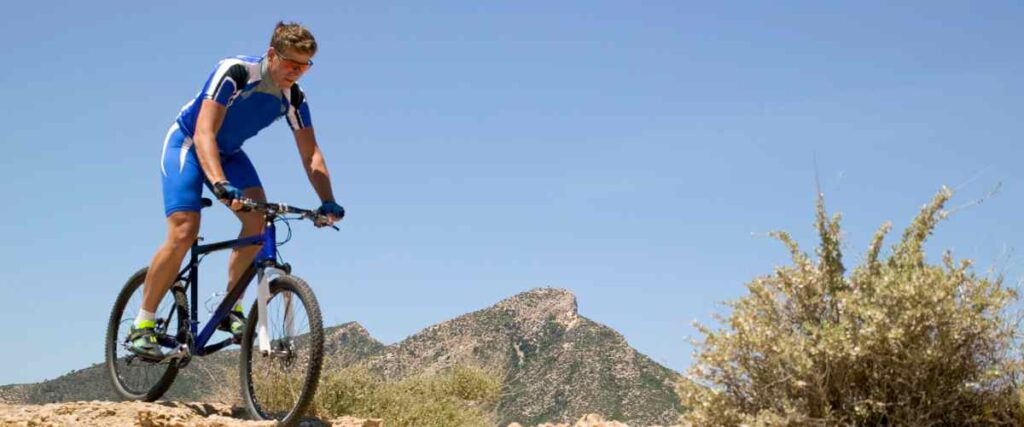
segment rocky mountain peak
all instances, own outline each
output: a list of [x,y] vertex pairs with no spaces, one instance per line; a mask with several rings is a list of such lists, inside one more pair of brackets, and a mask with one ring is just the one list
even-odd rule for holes
[[374,338],[370,334],[362,325],[356,322],[348,322],[337,326],[325,328],[324,335],[325,351],[332,356],[339,362],[346,365],[360,361],[377,354],[383,350],[385,346]]
[[519,321],[525,328],[527,333],[533,332],[547,322],[552,321],[566,329],[571,329],[579,323],[578,307],[575,295],[569,290],[557,288],[537,288],[521,293],[501,301],[490,309],[504,311]]
[[325,337],[327,340],[336,339],[343,342],[353,338],[373,339],[369,332],[360,324],[354,321],[341,324],[333,327],[325,328]]

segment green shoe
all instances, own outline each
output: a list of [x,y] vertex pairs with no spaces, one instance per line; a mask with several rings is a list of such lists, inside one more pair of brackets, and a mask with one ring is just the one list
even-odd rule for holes
[[246,320],[244,316],[241,312],[232,310],[228,314],[220,323],[216,329],[227,332],[232,334],[236,340],[240,340],[246,324]]
[[128,339],[129,343],[128,350],[136,355],[148,360],[157,361],[164,359],[164,355],[157,340],[157,335],[153,327],[137,328],[133,325],[129,331]]

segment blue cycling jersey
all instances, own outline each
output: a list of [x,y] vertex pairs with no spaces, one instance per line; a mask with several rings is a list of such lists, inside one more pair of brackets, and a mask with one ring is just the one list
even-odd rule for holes
[[161,157],[161,170],[165,215],[180,211],[200,211],[203,184],[210,185],[203,172],[194,145],[195,127],[202,101],[209,99],[226,107],[225,118],[216,136],[221,165],[226,178],[243,191],[262,186],[255,168],[241,148],[243,142],[284,115],[293,130],[310,127],[310,112],[303,93],[296,83],[288,91],[278,88],[268,74],[266,59],[262,57],[240,56],[221,60],[197,96],[184,106],[165,137]]
[[223,123],[216,136],[219,151],[226,156],[238,152],[244,142],[281,117],[285,117],[293,130],[311,127],[310,112],[304,94],[296,83],[286,90],[280,89],[269,76],[266,57],[238,56],[220,61],[205,83],[198,95],[183,107],[176,120],[182,132],[189,137],[194,137],[195,125],[203,99],[210,99],[226,107],[226,114]]

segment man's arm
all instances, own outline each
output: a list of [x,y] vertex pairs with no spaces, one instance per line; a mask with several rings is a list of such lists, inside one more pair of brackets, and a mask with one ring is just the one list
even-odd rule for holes
[[213,184],[214,194],[233,210],[238,211],[244,207],[239,199],[243,194],[236,188],[228,184],[224,185],[220,184],[227,181],[221,164],[219,151],[216,140],[216,135],[222,125],[226,112],[226,107],[210,99],[204,99],[197,118],[196,129],[194,138],[198,160],[209,182]]
[[248,79],[248,72],[245,66],[237,60],[226,60],[220,62],[203,89],[203,99],[201,103],[194,134],[194,140],[196,144],[198,159],[210,183],[215,184],[226,179],[220,161],[219,150],[217,146],[216,136],[224,121],[227,107],[245,85]]
[[223,123],[226,113],[226,107],[210,99],[203,99],[197,119],[196,128],[194,135],[194,139],[200,164],[211,184],[226,180],[222,167],[216,140],[216,135]]
[[335,201],[330,180],[330,176],[322,152],[319,147],[312,127],[299,129],[294,131],[294,135],[302,163],[305,171],[311,184],[322,202]]

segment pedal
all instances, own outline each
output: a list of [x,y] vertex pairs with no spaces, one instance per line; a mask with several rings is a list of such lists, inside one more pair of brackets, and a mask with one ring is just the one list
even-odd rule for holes
[[187,345],[183,344],[173,351],[167,354],[159,363],[169,363],[172,361],[176,361],[184,359],[189,357],[190,353]]

